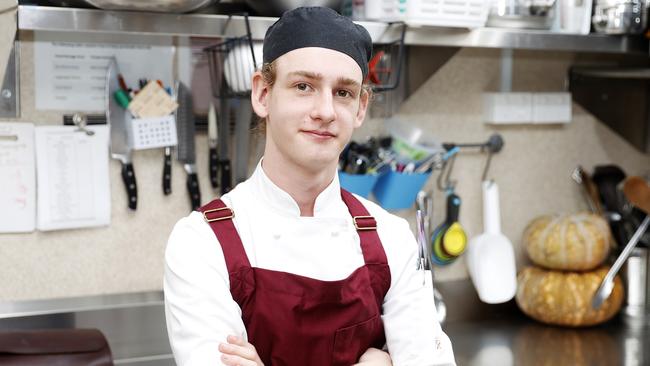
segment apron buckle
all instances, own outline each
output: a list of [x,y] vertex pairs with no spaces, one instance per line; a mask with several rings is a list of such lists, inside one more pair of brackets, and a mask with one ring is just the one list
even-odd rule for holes
[[353,219],[354,225],[356,229],[356,230],[360,231],[369,230],[376,230],[376,225],[377,225],[376,221],[373,216],[354,216]]
[[[234,211],[228,207],[221,207],[223,208],[212,209],[204,211],[203,214],[205,221],[209,223],[212,222],[224,220],[231,219],[234,217]],[[214,216],[215,217],[208,218],[208,214],[212,213],[216,213],[216,212],[220,213]],[[229,210],[229,215],[221,215],[223,210],[224,212],[225,210]]]

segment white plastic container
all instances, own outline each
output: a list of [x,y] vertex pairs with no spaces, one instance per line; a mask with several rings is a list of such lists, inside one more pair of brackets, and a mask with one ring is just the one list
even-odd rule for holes
[[365,0],[364,8],[366,20],[403,21],[412,26],[431,26],[473,28],[482,27],[486,24],[489,8],[489,1],[481,0]]

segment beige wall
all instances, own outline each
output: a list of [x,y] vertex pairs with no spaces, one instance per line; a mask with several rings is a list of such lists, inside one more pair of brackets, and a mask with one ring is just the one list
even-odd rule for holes
[[0,0],[0,84],[4,80],[5,70],[8,58],[16,30],[17,0]]
[[[494,50],[463,49],[459,52],[422,86],[401,108],[399,118],[432,131],[443,141],[469,142],[482,141],[496,130],[505,138],[505,149],[493,159],[490,175],[500,184],[503,230],[518,248],[522,229],[531,218],[543,213],[576,211],[585,207],[570,176],[571,170],[579,163],[590,169],[596,164],[613,162],[619,164],[630,174],[642,173],[650,167],[650,157],[641,154],[581,109],[575,107],[573,122],[567,126],[511,127],[494,128],[481,123],[481,92],[497,88],[499,52]],[[58,297],[161,289],[164,249],[167,237],[174,223],[188,212],[189,203],[185,189],[185,175],[180,165],[174,165],[172,196],[164,197],[161,190],[162,151],[137,151],[134,160],[139,189],[139,203],[137,212],[128,211],[118,163],[111,161],[112,222],[110,227],[105,228],[0,236],[0,301]],[[562,90],[566,68],[572,61],[572,54],[516,53],[514,90],[553,91]],[[464,154],[457,159],[454,177],[459,181],[457,191],[464,201],[460,219],[471,236],[481,231],[480,179],[484,158],[478,154]],[[22,120],[44,124],[60,124],[62,114],[34,110],[33,50],[29,38],[22,36],[21,80]],[[199,133],[197,144],[202,193],[205,201],[211,193],[207,176],[206,137]],[[438,279],[445,280],[467,277],[462,259],[438,272]],[[381,130],[381,120],[368,120],[357,137]],[[438,191],[435,202],[436,219],[442,218],[442,194]],[[399,213],[410,219],[413,215],[412,210]]]

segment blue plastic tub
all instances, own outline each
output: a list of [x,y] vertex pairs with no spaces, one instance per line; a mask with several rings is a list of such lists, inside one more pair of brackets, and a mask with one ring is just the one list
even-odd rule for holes
[[345,189],[350,192],[354,193],[367,199],[379,177],[379,175],[375,174],[357,174],[359,175],[350,174],[340,171],[339,172],[339,179],[341,187]]
[[390,171],[379,178],[373,189],[373,193],[379,204],[384,208],[388,210],[395,210],[411,208],[415,202],[418,193],[422,188],[432,173],[402,173]]

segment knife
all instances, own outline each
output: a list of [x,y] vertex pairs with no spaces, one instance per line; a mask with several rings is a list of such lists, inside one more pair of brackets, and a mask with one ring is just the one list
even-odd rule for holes
[[168,195],[171,194],[171,175],[172,171],[171,160],[171,146],[165,146],[164,149],[164,159],[162,183],[163,191],[164,195]]
[[181,82],[177,81],[176,85],[178,106],[177,111],[177,135],[178,139],[177,160],[182,163],[187,174],[187,187],[190,197],[191,207],[193,211],[200,207],[200,191],[195,163],[195,123],[191,91]]
[[230,133],[229,134],[230,128],[229,129],[230,119],[230,99],[223,97],[220,101],[220,110],[221,116],[218,121],[219,125],[218,129],[219,131],[218,137],[219,139],[218,143],[219,157],[219,167],[221,179],[221,195],[225,194],[231,190],[231,167],[229,158],[229,150],[228,141]]
[[235,155],[234,172],[235,184],[242,182],[248,178],[248,167],[250,152],[251,121],[253,112],[251,103],[250,98],[239,98],[236,105],[237,115],[235,123]]
[[[168,195],[172,193],[171,185],[172,163],[171,159],[172,151],[172,146],[165,146],[164,149],[164,159],[162,181],[162,186],[164,195]],[[179,124],[178,119],[178,114],[176,109],[174,112],[174,117],[176,126],[180,125]],[[178,94],[177,90],[174,90],[173,95],[173,99],[177,102],[178,98]]]
[[122,166],[121,176],[126,188],[128,199],[128,207],[134,211],[137,206],[137,187],[135,174],[132,162],[132,149],[129,144],[127,132],[127,123],[130,123],[131,117],[129,112],[118,104],[114,97],[115,92],[121,89],[118,80],[119,71],[115,57],[110,62],[108,67],[106,79],[106,119],[110,132],[110,150],[112,158],[120,161]]
[[209,166],[210,178],[211,184],[213,188],[218,188],[218,170],[219,170],[217,146],[218,146],[218,139],[217,120],[215,108],[212,102],[210,102],[208,113],[208,135],[209,157]]

